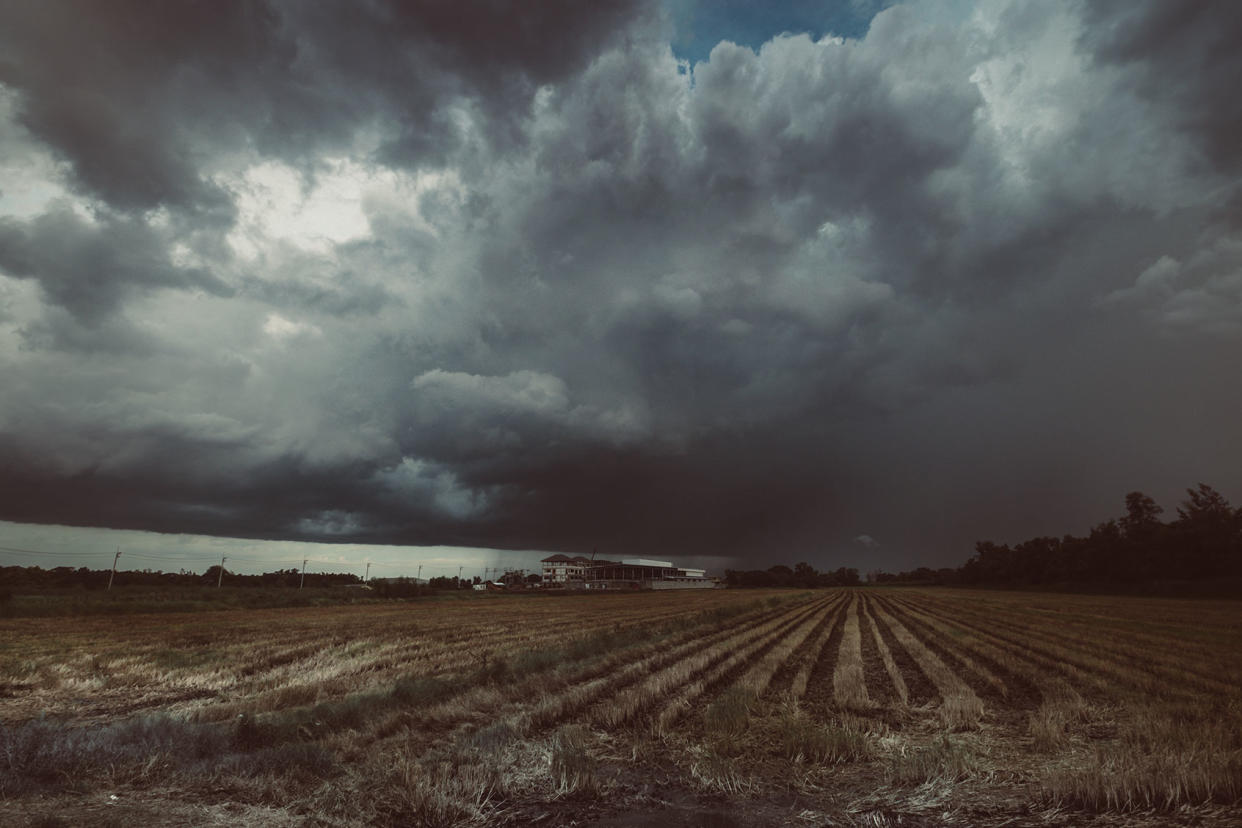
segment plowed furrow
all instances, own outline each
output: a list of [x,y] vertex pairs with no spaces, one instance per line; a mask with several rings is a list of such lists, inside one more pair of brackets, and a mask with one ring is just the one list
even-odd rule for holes
[[[1005,630],[998,625],[973,620],[969,621],[960,616],[946,616],[936,608],[924,607],[928,613],[943,620],[950,621],[972,631],[983,639],[1003,649],[1010,651],[1068,681],[1077,689],[1087,694],[1103,698],[1115,698],[1121,695],[1122,687],[1105,677],[1115,669],[1109,665],[1087,658],[1081,658],[1072,653],[1048,648],[1042,645],[1032,637],[1018,634]],[[1132,684],[1127,680],[1123,684]]]
[[880,650],[876,645],[876,640],[871,631],[874,622],[868,610],[869,599],[865,596],[861,596],[858,609],[860,639],[864,678],[869,696],[876,707],[886,709],[901,703],[886,667]]
[[818,657],[824,640],[830,634],[835,612],[839,609],[842,600],[839,595],[831,600],[817,624],[803,642],[780,667],[772,678],[765,695],[769,697],[774,697],[784,694],[793,695],[792,690],[795,681],[801,674],[800,697],[805,690],[806,678]]
[[1097,642],[1087,639],[1072,639],[1049,630],[1027,627],[1004,618],[980,617],[976,612],[962,612],[954,616],[963,622],[986,627],[998,636],[1024,644],[1029,650],[1089,672],[1104,674],[1147,693],[1170,698],[1194,698],[1198,693],[1192,686],[1204,687],[1218,693],[1236,693],[1238,688],[1219,682],[1210,682],[1187,675],[1162,664],[1158,653],[1148,653],[1145,658],[1127,646],[1113,642]]
[[814,626],[815,617],[799,619],[792,624],[782,626],[768,635],[752,641],[699,675],[696,680],[687,684],[671,697],[668,703],[655,718],[655,730],[659,733],[666,733],[674,723],[691,709],[691,704],[708,691],[726,685],[739,676],[745,676],[750,669],[755,669],[754,690],[766,684],[766,679],[761,678],[766,671],[762,666],[764,656],[776,647],[783,639],[799,630],[807,632]]
[[791,681],[790,696],[795,699],[804,699],[808,706],[817,708],[825,706],[831,699],[831,679],[841,636],[841,622],[844,618],[846,597],[836,603],[828,618],[826,625],[812,644],[808,656]]
[[938,696],[936,688],[917,663],[897,640],[890,629],[884,623],[877,623],[876,628],[889,651],[894,662],[899,669],[903,682],[907,688],[909,705],[921,707],[934,701]]
[[876,615],[879,622],[888,627],[896,639],[919,666],[923,673],[934,683],[941,698],[941,711],[947,723],[954,727],[970,727],[976,725],[983,712],[983,704],[974,691],[917,637],[883,607],[877,607]]
[[[1035,706],[1054,689],[1057,696],[1063,696],[1062,680],[1057,679],[1036,664],[1007,649],[1003,649],[979,638],[976,632],[960,626],[950,624],[913,608],[905,603],[900,603],[902,612],[928,627],[935,629],[944,637],[952,637],[955,642],[972,653],[975,662],[985,664],[1004,681],[1009,690],[1007,701],[1013,708],[1024,709]],[[1057,688],[1049,687],[1055,681]]]
[[[872,612],[868,611],[865,617],[867,630],[863,632],[864,639],[870,636],[877,654],[888,677],[897,704],[904,705],[909,704],[909,691],[899,667],[894,659],[890,649],[880,633],[879,629]],[[868,598],[868,605],[874,599]]]
[[935,627],[927,624],[895,603],[889,602],[884,605],[886,610],[903,624],[977,693],[981,697],[1002,704],[1007,702],[1009,690],[1004,681],[996,673],[958,644],[951,636],[945,635]]
[[694,653],[678,662],[663,669],[598,705],[589,718],[593,723],[609,727],[619,726],[631,721],[647,710],[658,701],[676,692],[682,687],[691,683],[739,650],[749,648],[780,634],[816,610],[814,606],[794,608],[783,615],[756,628],[722,641],[711,647]]

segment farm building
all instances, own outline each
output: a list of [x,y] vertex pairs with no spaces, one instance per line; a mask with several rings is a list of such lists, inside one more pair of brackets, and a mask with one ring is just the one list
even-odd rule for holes
[[545,585],[570,588],[605,589],[668,589],[713,588],[719,586],[718,579],[707,576],[704,569],[676,567],[672,562],[639,558],[624,558],[619,561],[593,560],[580,556],[574,557],[559,554],[543,559],[544,571],[543,580]]
[[570,557],[563,554],[555,554],[541,560],[543,566],[542,583],[548,586],[582,586],[585,579],[586,567],[592,564],[591,559],[581,556]]

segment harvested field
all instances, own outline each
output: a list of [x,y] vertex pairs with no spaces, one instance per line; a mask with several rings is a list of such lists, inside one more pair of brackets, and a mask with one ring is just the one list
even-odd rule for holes
[[0,620],[0,822],[4,824],[203,824],[340,825],[568,824],[857,825],[1237,824],[1242,818],[1242,603],[923,589],[841,589],[806,592],[726,591],[542,597],[474,595],[459,600],[208,613]]

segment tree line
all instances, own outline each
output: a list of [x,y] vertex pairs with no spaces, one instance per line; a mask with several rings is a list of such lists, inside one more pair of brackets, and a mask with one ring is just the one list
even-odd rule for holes
[[805,562],[798,562],[792,569],[785,565],[776,565],[764,570],[741,570],[725,569],[725,583],[731,587],[785,587],[810,588],[840,586],[854,586],[860,583],[859,573],[858,569],[842,567],[832,571],[819,572],[812,566]]
[[1177,506],[1175,519],[1161,520],[1164,510],[1150,496],[1135,490],[1124,497],[1124,514],[1092,527],[1086,536],[1036,537],[1011,546],[987,540],[977,541],[974,555],[960,567],[935,570],[925,568],[894,574],[877,571],[868,574],[868,581],[987,585],[1030,585],[1056,583],[1118,584],[1174,580],[1201,580],[1242,576],[1242,508],[1236,509],[1213,487],[1201,483]]
[[[0,566],[0,585],[7,591],[38,591],[71,589],[102,590],[107,588],[112,573],[110,569],[97,570],[81,567],[60,566],[46,569],[38,566]],[[113,587],[173,587],[216,586],[220,573],[220,565],[213,565],[201,574],[183,570],[179,572],[165,572],[154,570],[118,570],[113,583]],[[225,571],[223,582],[230,586],[253,587],[299,587],[303,573],[296,569],[285,569],[254,575],[246,575]],[[357,575],[345,573],[306,572],[305,577],[305,588],[322,588],[363,583]]]
[[961,582],[988,584],[1032,584],[1065,581],[1124,583],[1152,580],[1199,580],[1242,575],[1242,509],[1234,509],[1220,493],[1206,484],[1199,484],[1176,509],[1176,519],[1161,521],[1162,508],[1152,498],[1137,490],[1125,496],[1125,514],[1093,527],[1085,537],[1039,537],[1011,546],[984,540],[976,544],[975,554],[959,569]]

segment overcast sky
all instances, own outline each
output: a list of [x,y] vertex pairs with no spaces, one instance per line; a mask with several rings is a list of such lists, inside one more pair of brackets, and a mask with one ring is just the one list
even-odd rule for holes
[[[1123,494],[1138,488],[1172,509],[1201,480],[1242,501],[1242,3],[1225,0],[710,2],[143,2],[17,2],[0,4],[0,520],[0,545],[23,547],[35,523],[179,533],[194,550],[213,548],[209,536],[282,541],[246,546],[252,556],[301,557],[296,541],[575,552],[894,569],[962,563],[976,542],[1075,532],[1122,512]],[[35,540],[51,551],[82,542],[82,530],[43,528]],[[434,552],[385,548],[384,555],[416,561]]]

